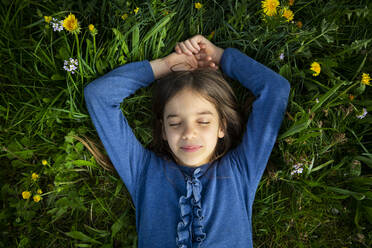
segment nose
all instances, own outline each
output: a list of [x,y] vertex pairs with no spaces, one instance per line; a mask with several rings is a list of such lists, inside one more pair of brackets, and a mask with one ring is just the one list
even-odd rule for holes
[[193,139],[191,138],[195,137],[196,131],[194,127],[190,124],[185,124],[185,127],[183,131],[182,138],[185,139]]

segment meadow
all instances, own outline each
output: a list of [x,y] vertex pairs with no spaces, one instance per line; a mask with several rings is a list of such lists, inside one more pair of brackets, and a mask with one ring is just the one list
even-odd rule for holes
[[[253,208],[253,240],[256,247],[372,247],[372,92],[370,78],[372,74],[372,1],[358,0],[266,0],[265,3],[281,3],[275,8],[260,1],[234,0],[177,1],[173,0],[124,1],[2,0],[0,7],[0,85],[1,89],[0,108],[0,165],[1,208],[0,213],[0,247],[137,247],[135,210],[125,186],[115,171],[105,170],[80,137],[86,136],[96,140],[99,146],[99,139],[85,106],[83,89],[90,82],[117,67],[130,62],[160,58],[172,52],[176,43],[197,34],[203,35],[222,48],[235,47],[285,77],[291,85],[289,102],[279,134],[264,175],[259,185]],[[121,108],[139,141],[146,147],[151,143],[151,86],[141,89],[123,101]],[[237,82],[230,81],[241,105],[252,95]]]

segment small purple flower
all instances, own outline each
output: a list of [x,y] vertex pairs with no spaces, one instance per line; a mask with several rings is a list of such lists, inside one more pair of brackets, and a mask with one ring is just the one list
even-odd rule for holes
[[54,31],[59,31],[59,32],[63,30],[63,20],[60,20],[60,21],[55,18],[54,17],[50,23],[52,26]]
[[281,53],[279,57],[280,60],[284,60],[284,53]]
[[77,59],[70,58],[67,62],[67,60],[64,61],[64,65],[63,68],[67,71],[72,72],[70,73],[74,74],[76,69],[77,69],[78,62]]
[[366,108],[363,108],[363,113],[360,115],[355,116],[360,119],[363,119],[366,115],[368,112],[367,113]]
[[291,173],[291,175],[297,174],[301,174],[303,171],[302,165],[303,165],[302,163],[298,163],[298,164],[293,165],[293,169],[294,169]]

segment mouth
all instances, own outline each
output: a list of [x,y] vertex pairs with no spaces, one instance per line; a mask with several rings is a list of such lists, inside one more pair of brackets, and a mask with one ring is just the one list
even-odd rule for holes
[[181,147],[182,150],[186,152],[194,152],[199,150],[202,146],[184,146],[186,147]]

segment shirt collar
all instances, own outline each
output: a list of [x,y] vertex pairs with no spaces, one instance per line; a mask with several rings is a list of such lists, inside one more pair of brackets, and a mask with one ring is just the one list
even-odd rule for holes
[[213,163],[207,163],[200,166],[194,167],[193,167],[177,164],[176,165],[183,173],[184,174],[185,174],[192,177],[198,175],[198,176],[202,176]]

